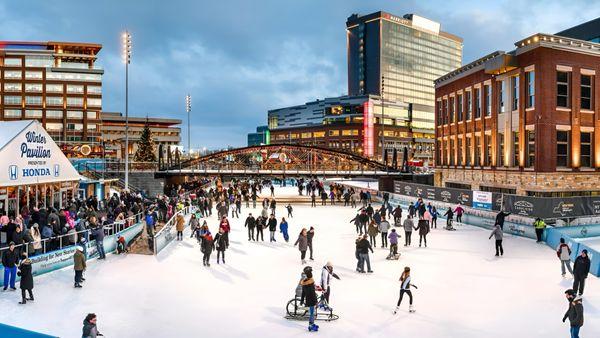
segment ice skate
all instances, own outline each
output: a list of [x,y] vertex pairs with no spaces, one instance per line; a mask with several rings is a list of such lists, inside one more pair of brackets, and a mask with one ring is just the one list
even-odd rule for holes
[[399,311],[399,306],[397,306],[393,311],[394,316],[396,313],[397,315],[398,309]]
[[409,311],[410,313],[414,313],[415,311],[414,306],[412,305],[409,306]]

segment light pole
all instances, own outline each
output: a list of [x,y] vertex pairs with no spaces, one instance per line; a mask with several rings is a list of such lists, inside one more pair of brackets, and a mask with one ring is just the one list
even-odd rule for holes
[[186,108],[188,123],[187,133],[188,143],[188,155],[191,159],[191,151],[190,124],[191,101],[191,97],[190,94],[187,94],[185,99],[186,101]]
[[128,66],[131,60],[131,34],[126,30],[122,37],[123,59],[125,66],[125,190],[128,190],[129,174],[129,140],[128,109]]

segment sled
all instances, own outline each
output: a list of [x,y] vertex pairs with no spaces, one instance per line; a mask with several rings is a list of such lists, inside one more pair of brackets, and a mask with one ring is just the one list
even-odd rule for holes
[[[308,321],[309,319],[309,308],[300,303],[300,297],[295,297],[288,302],[286,308],[286,314],[285,318],[289,320]],[[326,300],[322,294],[318,303],[315,308],[315,320],[322,321],[331,321],[339,319],[339,316],[333,313],[333,309],[329,306]]]

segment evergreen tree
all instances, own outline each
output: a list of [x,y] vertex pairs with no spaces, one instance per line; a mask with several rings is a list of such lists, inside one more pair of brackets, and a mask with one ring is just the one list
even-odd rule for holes
[[137,162],[156,162],[155,146],[149,126],[147,120],[142,133],[140,139],[138,143],[138,147],[134,156],[134,160]]

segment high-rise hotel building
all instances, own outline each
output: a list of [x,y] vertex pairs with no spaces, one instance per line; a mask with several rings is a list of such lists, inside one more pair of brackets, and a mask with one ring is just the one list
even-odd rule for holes
[[[410,128],[420,138],[426,138],[433,144],[434,133],[435,79],[461,66],[462,60],[462,39],[441,30],[441,24],[413,14],[408,14],[400,17],[382,11],[362,16],[355,14],[347,18],[348,87],[349,95],[379,95],[386,101],[401,102],[411,104],[411,116]],[[395,117],[386,115],[384,108],[384,125],[393,125]],[[397,146],[386,141],[385,148]]]
[[53,42],[5,42],[0,42],[0,120],[10,120],[33,119],[39,120],[68,157],[84,156],[88,157],[102,154],[100,143],[100,112],[102,108],[102,80],[103,70],[94,65],[102,45],[89,43]]

